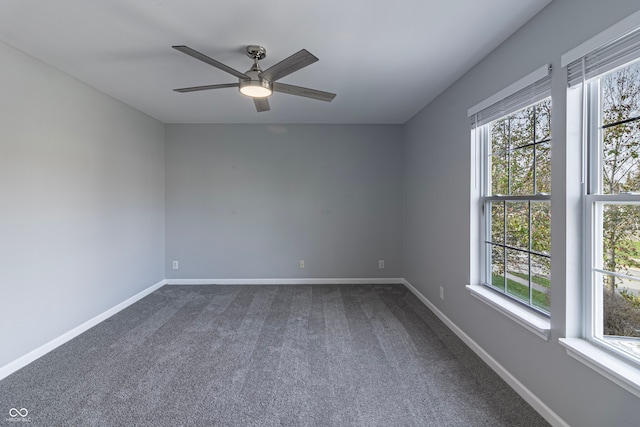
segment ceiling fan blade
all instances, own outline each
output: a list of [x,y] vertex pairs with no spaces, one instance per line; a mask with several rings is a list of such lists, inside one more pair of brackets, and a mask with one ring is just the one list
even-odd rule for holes
[[225,88],[235,87],[239,87],[239,83],[230,83],[228,84],[222,84],[210,85],[191,87],[184,88],[174,89],[174,91],[182,93],[207,90]]
[[273,82],[300,69],[318,61],[318,58],[313,55],[306,50],[304,48],[298,52],[281,61],[259,74],[260,77]]
[[195,50],[183,45],[173,46],[171,47],[179,51],[197,59],[215,67],[219,69],[235,76],[241,79],[248,80],[251,78],[245,74],[238,71],[228,66],[205,55]]
[[271,110],[270,109],[269,103],[267,97],[261,97],[259,98],[253,98],[257,113],[258,112],[262,112]]
[[287,94],[311,98],[323,101],[330,102],[335,98],[336,94],[313,89],[309,88],[285,84],[275,82],[277,83],[273,83],[273,91]]

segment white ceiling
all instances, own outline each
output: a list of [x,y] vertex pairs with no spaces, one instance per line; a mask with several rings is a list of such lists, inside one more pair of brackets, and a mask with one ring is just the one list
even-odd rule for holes
[[[1,0],[0,5],[0,40],[19,49],[136,108],[165,123],[404,123],[550,2],[546,0],[326,0],[319,1],[277,0],[263,2],[236,0]],[[248,44],[258,44],[267,48],[267,58],[260,62],[263,70],[305,47],[319,58],[318,62],[283,78],[281,82],[337,93],[337,97],[330,103],[278,93],[270,96],[271,112],[256,113],[253,102],[232,88],[182,94],[171,91],[181,87],[238,82],[235,77],[172,49],[172,45],[184,44],[242,72],[249,69],[252,61],[243,53]]]

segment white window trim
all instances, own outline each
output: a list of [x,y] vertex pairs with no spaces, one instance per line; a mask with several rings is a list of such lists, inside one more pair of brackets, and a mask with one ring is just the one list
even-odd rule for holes
[[546,64],[505,88],[468,109],[468,117],[471,117],[486,108],[533,84],[549,74],[549,64]]
[[466,287],[473,296],[522,326],[526,329],[545,341],[549,341],[551,327],[549,318],[540,314],[513,300],[489,289],[483,285],[467,285]]
[[561,67],[565,67],[571,63],[583,57],[598,48],[624,35],[640,26],[640,10],[617,23],[576,47],[561,56]]
[[636,396],[640,398],[640,371],[635,363],[628,362],[621,358],[610,353],[599,346],[592,343],[582,338],[560,338],[559,341],[567,350],[567,354],[615,383]]

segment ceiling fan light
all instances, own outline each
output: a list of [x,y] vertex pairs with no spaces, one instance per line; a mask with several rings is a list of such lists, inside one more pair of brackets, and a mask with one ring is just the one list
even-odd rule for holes
[[268,81],[264,80],[246,80],[240,82],[240,86],[239,89],[241,93],[247,96],[254,98],[268,97],[272,94],[272,90],[271,85]]

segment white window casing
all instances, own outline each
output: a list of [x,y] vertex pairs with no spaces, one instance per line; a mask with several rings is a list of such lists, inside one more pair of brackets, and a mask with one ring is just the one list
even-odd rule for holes
[[[514,83],[488,98],[468,109],[472,127],[471,141],[472,159],[472,184],[471,223],[472,235],[476,237],[477,247],[471,249],[472,262],[471,283],[467,288],[473,296],[500,312],[544,340],[549,340],[550,324],[549,316],[536,310],[531,303],[527,306],[508,296],[483,285],[487,276],[487,272],[491,272],[490,260],[487,251],[488,240],[486,235],[492,215],[484,213],[486,203],[503,202],[506,210],[507,202],[550,202],[550,194],[507,195],[489,195],[485,189],[490,188],[491,177],[487,165],[489,137],[488,124],[536,104],[550,96],[551,88],[551,66],[546,64]],[[504,281],[506,285],[507,278],[505,269]],[[534,254],[529,247],[529,255]]]

